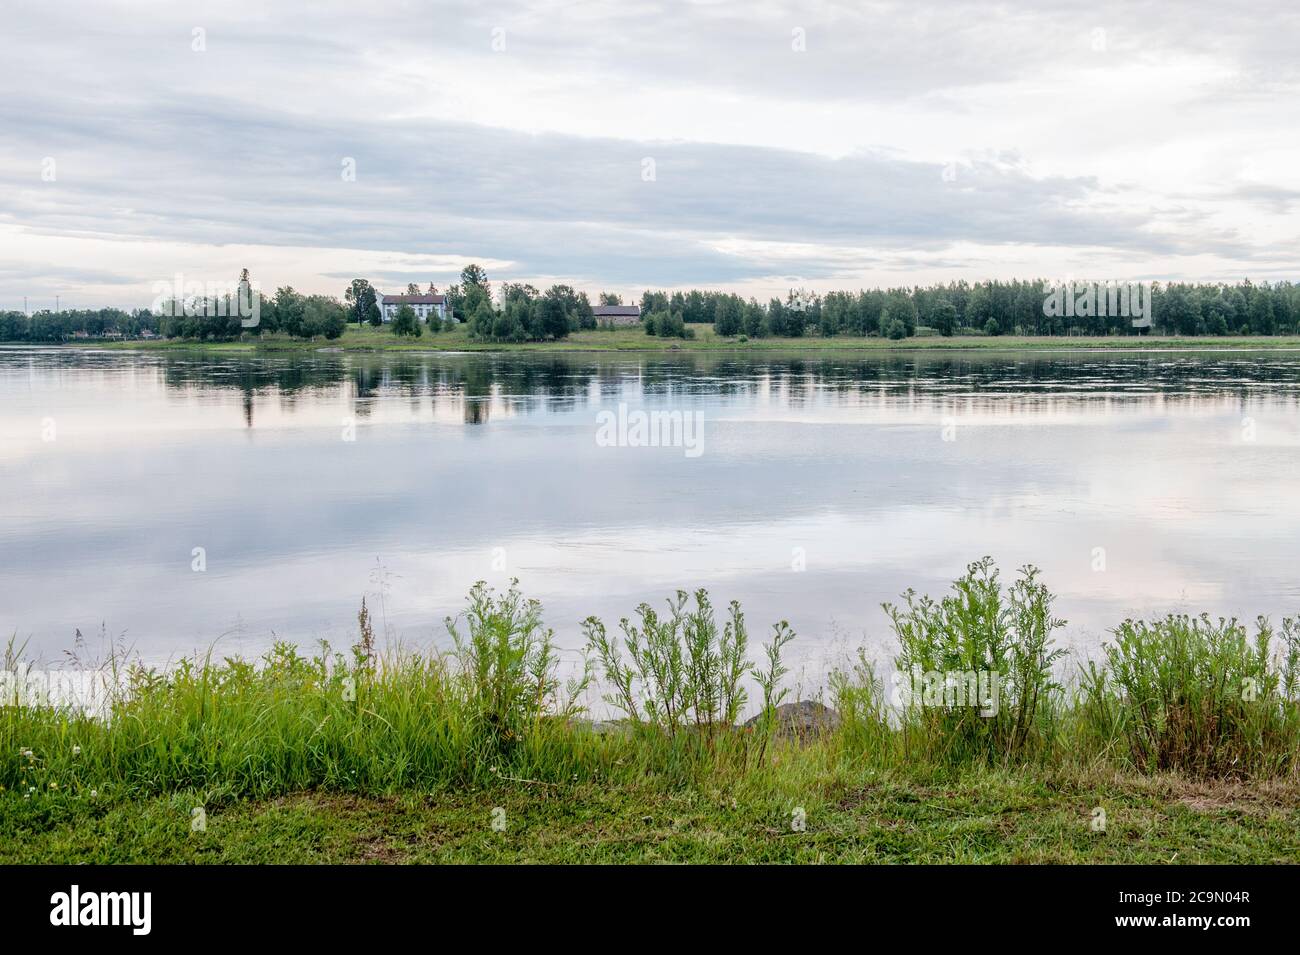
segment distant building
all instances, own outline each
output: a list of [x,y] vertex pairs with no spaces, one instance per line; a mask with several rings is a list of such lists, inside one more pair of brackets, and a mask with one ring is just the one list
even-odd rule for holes
[[421,294],[417,295],[406,294],[402,295],[379,295],[378,303],[383,321],[390,322],[394,320],[398,311],[402,305],[410,305],[420,320],[427,322],[432,314],[440,321],[445,320],[449,313],[445,294]]
[[611,325],[616,326],[635,325],[640,323],[640,308],[636,305],[598,305],[593,307],[593,314],[598,325]]

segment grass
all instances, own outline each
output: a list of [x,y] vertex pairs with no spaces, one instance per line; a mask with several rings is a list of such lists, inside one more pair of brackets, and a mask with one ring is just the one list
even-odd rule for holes
[[[557,787],[500,786],[486,790],[410,791],[392,795],[360,795],[319,790],[209,806],[204,831],[191,830],[191,807],[202,803],[202,795],[182,793],[96,806],[39,807],[19,800],[0,800],[0,865],[42,863],[1180,863],[1294,863],[1300,852],[1300,789],[1288,784],[1190,783],[1178,777],[1077,776],[971,771],[938,782],[905,774],[865,772],[812,781],[805,790],[766,794],[692,788],[675,790],[586,784]],[[1106,813],[1107,827],[1100,832],[1091,824],[1099,807]],[[794,808],[804,807],[804,830],[792,828]],[[493,812],[504,809],[505,829],[492,828]]]
[[[907,593],[905,609],[887,608],[899,642],[898,669],[927,673],[919,696],[891,700],[867,660],[830,676],[828,698],[840,720],[802,739],[779,731],[781,651],[794,634],[777,623],[761,664],[751,662],[745,618],[735,603],[719,619],[706,593],[679,594],[662,616],[644,605],[616,639],[599,619],[587,621],[589,668],[563,684],[540,607],[516,592],[475,587],[448,654],[379,653],[363,604],[354,647],[307,657],[282,643],[259,661],[197,659],[161,672],[110,660],[123,688],[103,716],[47,705],[0,705],[0,863],[108,861],[591,861],[1272,862],[1300,854],[1298,659],[1294,621],[1258,622],[1253,638],[1235,622],[1179,618],[1119,624],[1102,660],[1088,668],[1077,696],[1058,683],[1051,594],[1031,567],[1006,587],[988,559],[975,563],[939,600]],[[575,700],[596,669],[625,719],[600,726],[578,718]],[[1003,685],[996,714],[978,715],[988,701],[956,699],[960,684],[928,677],[997,672]],[[751,689],[761,716],[752,726],[732,725]],[[192,829],[196,809],[207,825]]]
[[[1142,769],[1173,770],[1204,777],[1237,774],[1278,775],[1287,773],[1294,764],[1300,732],[1300,708],[1293,705],[1300,676],[1300,637],[1293,619],[1284,619],[1279,640],[1268,620],[1259,618],[1253,639],[1238,621],[1181,615],[1150,622],[1126,620],[1114,630],[1115,641],[1107,646],[1104,668],[1091,667],[1085,681],[1086,701],[1081,714],[1101,739],[1124,741],[1132,765]],[[1280,641],[1282,657],[1275,661],[1274,648]]]
[[997,336],[917,337],[895,342],[885,338],[822,337],[748,339],[718,337],[710,325],[693,325],[695,339],[664,339],[647,336],[640,327],[580,331],[559,342],[491,343],[471,341],[465,327],[412,339],[395,336],[390,329],[350,325],[341,339],[305,341],[276,336],[240,342],[201,342],[170,340],[107,342],[69,342],[69,346],[127,350],[198,351],[220,353],[249,353],[320,350],[425,352],[440,351],[642,352],[689,351],[769,352],[865,352],[911,350],[963,350],[1264,349],[1300,349],[1300,336],[1163,337],[1159,336],[1088,337],[1076,336]]

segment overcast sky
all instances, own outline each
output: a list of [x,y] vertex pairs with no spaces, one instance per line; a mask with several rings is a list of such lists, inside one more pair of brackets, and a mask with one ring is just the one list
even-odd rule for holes
[[722,287],[765,298],[799,285],[821,289],[1002,277],[1255,280],[1296,279],[1300,231],[1300,7],[1295,3],[1007,3],[439,2],[10,0],[3,8],[4,52],[0,76],[0,309],[30,307],[147,306],[155,281],[227,281],[246,266],[265,290],[282,285],[337,295],[357,275],[390,292],[412,281],[445,287],[467,261],[485,264],[490,278],[638,294],[644,287]]

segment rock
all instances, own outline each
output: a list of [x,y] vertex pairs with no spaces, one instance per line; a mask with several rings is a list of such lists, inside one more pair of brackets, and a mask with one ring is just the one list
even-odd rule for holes
[[[839,716],[834,710],[818,702],[806,700],[779,706],[775,711],[775,732],[779,735],[803,738],[832,730],[839,725]],[[758,726],[762,719],[762,713],[747,721],[744,725],[751,728]]]

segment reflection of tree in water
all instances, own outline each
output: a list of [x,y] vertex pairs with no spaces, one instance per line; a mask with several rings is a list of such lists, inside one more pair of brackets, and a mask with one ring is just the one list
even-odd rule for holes
[[1167,403],[1203,396],[1258,398],[1295,405],[1300,394],[1300,362],[1274,354],[1020,354],[891,352],[877,355],[759,356],[693,353],[659,356],[602,356],[523,353],[499,353],[462,356],[342,355],[205,357],[196,355],[149,360],[160,365],[165,386],[179,392],[237,390],[242,396],[241,408],[246,427],[253,427],[257,402],[276,401],[290,413],[298,401],[349,400],[357,417],[367,416],[377,401],[405,397],[416,409],[429,399],[462,403],[464,424],[481,426],[490,420],[497,400],[514,414],[563,413],[586,406],[642,397],[664,405],[742,398],[763,387],[795,408],[817,401],[831,405],[904,395],[931,403],[957,401],[989,407],[1012,396],[1030,405],[1047,399],[1079,404],[1160,395]]
[[352,391],[353,411],[358,418],[365,417],[370,414],[372,400],[375,398],[380,381],[380,377],[374,367],[367,365],[359,365],[348,370]]
[[464,413],[463,417],[464,423],[472,425],[486,424],[490,416],[491,405],[490,400],[474,398],[467,398],[464,403]]
[[327,359],[320,356],[279,358],[223,357],[215,359],[192,353],[184,356],[166,356],[160,363],[163,383],[172,391],[185,392],[238,391],[242,396],[241,408],[246,427],[253,428],[255,419],[255,406],[258,400],[276,400],[286,411],[291,411],[300,397],[316,398],[337,395],[345,366],[340,358]]

